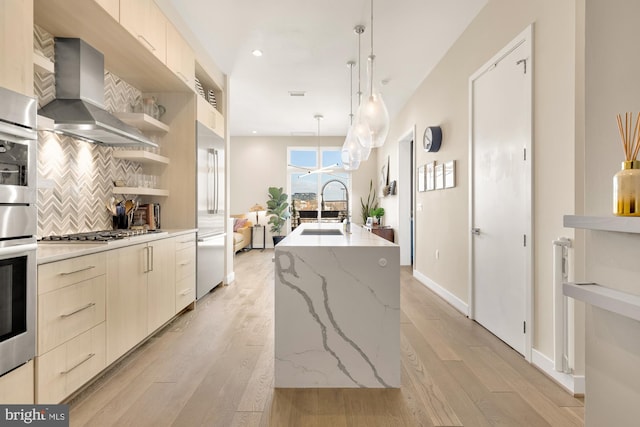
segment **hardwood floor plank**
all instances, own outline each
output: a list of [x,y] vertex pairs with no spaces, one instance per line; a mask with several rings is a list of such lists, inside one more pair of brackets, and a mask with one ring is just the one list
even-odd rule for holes
[[237,408],[237,411],[264,411],[268,398],[273,389],[274,363],[274,355],[273,340],[264,346],[259,357],[258,361],[245,389]]
[[233,418],[229,427],[260,427],[260,422],[262,415],[262,411],[258,412],[236,412]]
[[557,406],[546,396],[529,382],[516,370],[506,362],[500,358],[497,354],[487,347],[472,347],[477,356],[486,362],[493,364],[497,367],[500,374],[522,398],[544,418],[547,422],[553,426],[580,426],[582,424],[568,413]]

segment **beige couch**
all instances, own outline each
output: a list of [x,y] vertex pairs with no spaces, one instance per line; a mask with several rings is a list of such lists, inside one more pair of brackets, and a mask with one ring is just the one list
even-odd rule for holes
[[[232,218],[234,218],[234,229],[237,230],[233,232],[234,249],[234,253],[251,246],[252,230],[253,223],[247,219],[245,214],[241,214],[237,215],[231,215]],[[240,220],[247,220],[244,224],[239,227],[235,227],[236,223]]]

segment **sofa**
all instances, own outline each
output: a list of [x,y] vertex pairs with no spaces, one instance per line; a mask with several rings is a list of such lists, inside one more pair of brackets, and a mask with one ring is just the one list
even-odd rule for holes
[[246,248],[251,247],[252,229],[253,225],[251,221],[247,219],[245,214],[240,214],[238,215],[231,215],[232,218],[234,218],[233,237],[234,247],[234,254],[241,250]]

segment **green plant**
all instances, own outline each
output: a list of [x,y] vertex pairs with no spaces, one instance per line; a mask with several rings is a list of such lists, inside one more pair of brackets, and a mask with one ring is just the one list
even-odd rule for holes
[[376,207],[376,208],[371,210],[371,215],[372,217],[376,217],[378,220],[379,223],[382,216],[384,216],[385,212],[384,208],[380,207]]
[[288,208],[288,195],[284,193],[282,187],[269,187],[268,191],[269,193],[269,198],[267,201],[267,215],[271,215],[267,224],[271,224],[271,232],[279,236],[281,235],[282,229],[290,215]]
[[361,202],[361,207],[362,223],[366,225],[367,218],[371,216],[371,211],[376,208],[377,208],[378,204],[372,180],[370,180],[369,194],[365,203],[361,196],[360,200]]

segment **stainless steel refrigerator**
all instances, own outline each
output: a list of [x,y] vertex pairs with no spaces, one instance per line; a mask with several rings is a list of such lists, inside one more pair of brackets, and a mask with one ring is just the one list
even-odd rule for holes
[[197,210],[198,214],[197,223],[198,230],[197,249],[197,298],[199,299],[223,281],[224,276],[225,214],[225,142],[210,129],[199,122],[196,122],[197,148],[197,174],[198,178],[197,189]]

